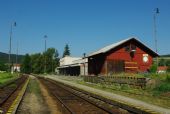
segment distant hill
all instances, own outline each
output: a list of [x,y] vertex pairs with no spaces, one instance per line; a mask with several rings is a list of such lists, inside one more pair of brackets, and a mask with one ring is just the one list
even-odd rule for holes
[[165,54],[167,55],[161,55],[161,57],[170,57],[170,54]]
[[[1,52],[0,53],[0,62],[8,63],[8,61],[9,55],[5,53]],[[11,61],[14,63],[16,63],[16,54],[11,54]],[[18,63],[21,63],[24,56],[25,55],[18,55]]]

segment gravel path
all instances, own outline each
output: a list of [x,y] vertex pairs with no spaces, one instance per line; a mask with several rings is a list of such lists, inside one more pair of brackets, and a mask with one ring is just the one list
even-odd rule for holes
[[28,87],[21,103],[17,111],[17,114],[45,114],[49,113],[50,114],[50,111],[48,110],[48,106],[45,102],[43,98],[41,92],[40,94],[40,89],[38,85],[37,79],[34,77],[30,77],[30,81],[28,85]]
[[30,80],[27,90],[21,103],[17,111],[17,114],[61,114],[58,108],[58,106],[55,100],[48,92],[45,86],[38,81],[34,76],[30,76]]
[[90,87],[83,85],[79,84],[69,81],[64,80],[59,78],[56,76],[46,76],[46,77],[57,81],[62,82],[69,85],[76,87],[89,92],[94,93],[97,95],[99,95],[103,97],[108,98],[112,100],[120,102],[128,105],[135,106],[137,108],[145,110],[150,112],[164,114],[170,114],[170,109],[168,109],[154,105],[150,104],[147,103],[139,100],[134,99],[120,95],[104,91]]

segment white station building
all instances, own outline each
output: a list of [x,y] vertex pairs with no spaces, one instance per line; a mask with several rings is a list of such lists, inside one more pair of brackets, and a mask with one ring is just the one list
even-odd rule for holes
[[60,62],[60,66],[58,67],[57,67],[59,74],[64,75],[76,76],[83,75],[87,75],[88,73],[88,60],[87,58],[75,57],[67,56],[63,58],[61,58],[59,62]]

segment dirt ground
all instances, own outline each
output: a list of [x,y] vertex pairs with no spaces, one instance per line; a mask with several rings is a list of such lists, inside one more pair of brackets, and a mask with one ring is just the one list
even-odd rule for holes
[[35,77],[31,76],[31,77],[27,90],[21,103],[17,111],[17,114],[61,114],[58,107],[57,107],[58,105],[56,101],[54,99],[48,92],[46,89]]

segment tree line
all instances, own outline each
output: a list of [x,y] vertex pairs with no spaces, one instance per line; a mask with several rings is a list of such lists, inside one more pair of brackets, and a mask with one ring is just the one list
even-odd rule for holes
[[[53,73],[55,72],[55,68],[59,66],[59,58],[60,60],[58,50],[54,48],[48,48],[47,51],[46,51],[42,53],[37,53],[29,55],[30,54],[26,54],[22,62],[21,67],[21,72],[26,73],[33,73],[37,74],[44,73]],[[66,44],[64,48],[63,56],[61,57],[69,56],[70,54],[70,50],[68,44]]]
[[[0,62],[3,63],[8,63],[9,61],[9,54],[1,52],[0,53]],[[16,54],[11,54],[11,62],[15,64],[16,62]],[[22,61],[22,57],[23,59],[24,55],[17,55],[17,63],[21,63]]]
[[[0,71],[9,71],[9,54],[0,52]],[[14,64],[16,64],[16,54],[11,54],[11,66]],[[24,56],[22,55],[17,55],[17,64],[20,64],[21,63]]]

